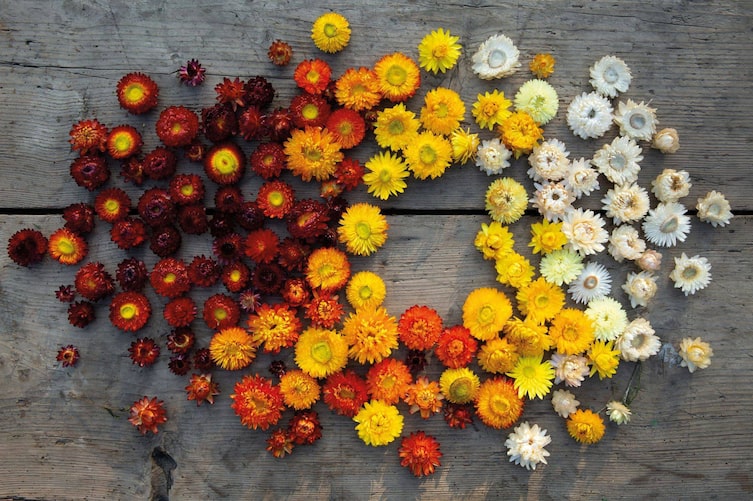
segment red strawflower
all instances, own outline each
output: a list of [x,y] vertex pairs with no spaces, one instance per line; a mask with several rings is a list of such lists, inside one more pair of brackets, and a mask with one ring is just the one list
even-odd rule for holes
[[198,134],[199,126],[199,118],[194,112],[183,106],[170,106],[161,111],[155,126],[157,135],[164,145],[171,147],[179,147],[186,146],[191,143]]
[[270,381],[258,375],[253,376],[247,375],[234,385],[234,393],[230,396],[233,401],[231,407],[240,418],[242,424],[252,429],[260,429],[265,430],[278,422],[282,415],[284,408],[283,396],[278,386],[273,385]]
[[57,361],[61,362],[63,367],[71,367],[75,366],[79,358],[79,350],[75,346],[71,345],[67,345],[60,348],[57,354],[56,359]]
[[423,350],[408,350],[406,354],[405,362],[409,369],[412,375],[414,375],[422,371],[425,367],[427,363],[426,354]]
[[339,108],[331,113],[327,119],[325,125],[328,130],[334,135],[337,141],[343,149],[349,149],[354,147],[361,143],[365,136],[366,129],[366,125],[362,116],[357,112],[348,108]]
[[280,219],[285,218],[291,211],[295,203],[295,194],[294,190],[290,184],[280,180],[268,181],[261,185],[258,192],[256,201],[259,208],[266,217]]
[[331,112],[331,108],[326,99],[319,95],[304,93],[295,96],[291,101],[289,108],[292,118],[294,126],[302,129],[307,126],[316,127],[324,127]]
[[266,450],[270,452],[275,458],[282,458],[287,454],[291,454],[293,450],[294,446],[290,433],[286,429],[278,428],[271,433],[270,437],[266,441],[267,445]]
[[203,318],[206,324],[210,329],[219,330],[237,325],[240,317],[240,308],[238,304],[232,297],[221,293],[210,296],[205,302],[203,308]]
[[159,93],[159,89],[156,83],[148,76],[142,73],[129,73],[122,77],[118,83],[116,91],[118,100],[121,107],[134,114],[142,114],[156,107]]
[[113,298],[110,304],[110,312],[109,317],[112,324],[121,330],[133,332],[142,328],[147,322],[151,314],[151,306],[146,296],[139,292],[127,291],[116,294]]
[[195,369],[204,372],[206,372],[214,368],[214,363],[211,358],[211,354],[209,348],[202,348],[195,351],[193,358],[193,364]]
[[334,179],[329,179],[322,182],[320,189],[320,195],[322,198],[329,199],[341,195],[344,190],[342,186]]
[[235,111],[239,105],[241,107],[245,106],[245,94],[244,83],[237,76],[233,81],[225,77],[222,82],[215,86],[215,90],[217,94],[217,101],[222,104],[228,104]]
[[311,250],[308,246],[301,241],[291,237],[287,237],[280,243],[279,250],[278,264],[288,271],[302,271],[306,263]]
[[218,103],[211,107],[202,109],[201,116],[201,129],[205,137],[213,143],[218,143],[226,140],[232,135],[237,134],[239,125],[238,120],[234,111],[230,105]]
[[150,282],[155,291],[162,296],[169,298],[175,298],[187,292],[190,288],[191,282],[188,276],[187,266],[182,260],[170,257],[162,259],[155,264],[150,274]]
[[153,180],[161,180],[168,179],[175,174],[177,167],[177,156],[170,150],[164,147],[160,146],[154,149],[143,158],[141,165],[144,175]]
[[336,372],[328,376],[322,388],[323,399],[330,409],[338,414],[353,418],[363,405],[369,399],[366,381],[352,370],[348,370]]
[[409,349],[424,350],[428,350],[432,348],[438,340],[442,333],[443,325],[442,319],[435,310],[427,306],[422,306],[414,305],[406,310],[401,316],[398,323],[398,330],[399,338]]
[[221,211],[216,211],[213,217],[209,221],[209,229],[210,233],[213,237],[218,238],[229,235],[236,231],[235,228],[235,218],[233,214],[225,213]]
[[242,259],[243,255],[243,239],[239,233],[229,233],[214,240],[212,247],[214,253],[220,264],[225,265]]
[[105,151],[107,147],[107,138],[109,133],[107,127],[99,122],[97,119],[89,119],[80,121],[73,125],[69,133],[70,136],[71,150],[77,151],[82,155],[94,154]]
[[156,255],[163,258],[170,256],[176,253],[180,247],[182,242],[182,238],[180,232],[174,225],[169,224],[154,229],[150,238],[150,250]]
[[7,251],[8,255],[12,261],[21,266],[27,267],[43,260],[48,251],[48,240],[39,230],[28,228],[24,228],[14,233],[8,240]]
[[145,262],[133,257],[125,259],[118,264],[116,274],[116,279],[121,288],[125,291],[142,291],[149,277]]
[[165,409],[163,407],[163,401],[159,400],[155,397],[150,400],[149,397],[144,396],[143,398],[133,403],[130,409],[130,413],[129,422],[135,426],[143,436],[148,431],[154,433],[158,433],[158,426],[166,422],[167,420]]
[[100,155],[84,155],[74,160],[70,168],[70,173],[76,184],[90,191],[94,191],[105,183],[110,178],[110,170],[104,157]]
[[238,299],[240,307],[244,312],[250,313],[254,313],[261,305],[261,295],[252,289],[247,289],[241,292]]
[[95,211],[100,218],[106,222],[113,223],[119,220],[126,218],[131,207],[131,199],[125,191],[119,188],[108,188],[99,192],[95,199],[94,204]]
[[192,284],[202,287],[210,287],[215,284],[220,277],[221,269],[217,262],[212,258],[201,255],[194,257],[188,267],[188,275]]
[[160,352],[160,348],[153,339],[144,337],[146,338],[139,338],[135,341],[132,342],[128,350],[129,352],[129,356],[134,364],[143,367],[151,366],[156,362],[159,357]]
[[345,158],[338,164],[334,175],[337,183],[345,190],[349,191],[354,189],[359,186],[362,182],[365,169],[358,160],[350,158]]
[[135,185],[140,186],[143,182],[145,178],[145,174],[143,168],[143,159],[135,155],[124,160],[121,166],[120,176],[124,179],[125,182],[131,182]]
[[338,296],[328,292],[314,291],[312,300],[306,306],[304,313],[305,317],[311,320],[312,324],[321,327],[332,329],[341,319],[344,311],[343,306],[338,300]]
[[252,170],[261,177],[267,180],[274,178],[279,177],[286,164],[286,157],[283,146],[279,143],[275,142],[260,143],[248,159]]
[[209,226],[209,222],[206,213],[205,207],[201,204],[192,204],[179,207],[177,217],[179,227],[187,234],[198,235],[205,233]]
[[263,127],[271,140],[277,142],[283,142],[289,137],[293,125],[292,122],[292,117],[288,109],[284,108],[277,108],[263,116]]
[[473,413],[470,407],[466,404],[458,404],[449,402],[445,405],[444,412],[444,418],[447,424],[452,428],[465,429],[466,425],[473,423]]
[[178,77],[181,82],[189,86],[197,86],[202,84],[205,78],[206,71],[199,62],[199,61],[195,59],[187,60],[187,63],[179,68],[178,73]]
[[168,364],[169,370],[174,374],[180,376],[187,374],[191,369],[191,364],[189,359],[186,354],[178,354],[170,357]]
[[279,244],[279,238],[273,230],[262,228],[248,233],[244,243],[244,254],[257,263],[270,263],[275,260],[278,254]]
[[111,158],[118,160],[122,160],[137,154],[141,151],[143,144],[142,136],[136,128],[130,125],[119,125],[110,131],[106,141],[106,149]]
[[63,218],[66,222],[64,226],[70,230],[81,235],[85,235],[89,233],[94,229],[95,223],[95,212],[93,206],[85,203],[76,203],[70,205],[63,210]]
[[51,234],[48,240],[48,252],[52,258],[66,265],[72,265],[81,261],[88,253],[88,246],[85,240],[77,234],[63,227],[56,230]]
[[266,133],[263,114],[260,108],[256,106],[249,106],[243,110],[237,120],[238,126],[238,132],[245,140],[249,141],[261,139]]
[[186,354],[194,347],[196,335],[188,326],[177,326],[167,337],[167,348],[172,352],[176,354]]
[[235,214],[240,210],[241,206],[244,202],[243,196],[239,187],[237,186],[220,186],[215,194],[214,201],[216,210],[226,213]]
[[75,276],[74,283],[77,291],[81,296],[90,301],[95,302],[111,294],[114,290],[114,280],[110,274],[106,271],[104,265],[100,262],[89,262],[80,267]]
[[299,63],[294,72],[294,79],[297,85],[305,91],[311,94],[320,94],[326,89],[330,82],[331,76],[331,68],[326,62],[320,59],[312,59],[310,60],[305,60]]
[[197,308],[195,303],[189,296],[183,296],[171,300],[164,306],[163,315],[169,325],[173,327],[185,327],[189,326],[196,316],[197,312]]
[[172,223],[176,217],[177,211],[174,203],[170,197],[168,191],[161,188],[156,187],[146,190],[140,197],[137,206],[138,212],[143,222],[152,227],[157,227]]
[[71,285],[61,285],[57,291],[55,291],[55,295],[58,300],[62,302],[67,302],[69,303],[75,301],[76,293]]
[[127,217],[114,223],[110,230],[110,239],[121,249],[127,250],[141,245],[146,239],[147,227],[141,219],[134,217]]
[[287,227],[288,231],[292,237],[307,240],[314,239],[322,235],[327,230],[329,219],[328,209],[326,205],[320,202],[310,199],[305,199],[297,202],[293,207],[287,217]]
[[284,66],[289,64],[293,52],[291,46],[287,43],[278,39],[276,39],[269,47],[267,54],[272,63],[278,66]]
[[317,412],[313,410],[300,410],[295,412],[289,423],[288,430],[294,443],[298,445],[308,445],[312,444],[322,437],[322,427],[318,418]]
[[244,87],[246,95],[246,103],[251,106],[258,106],[259,108],[263,108],[270,104],[273,100],[275,95],[275,91],[273,86],[264,76],[256,76],[251,78],[246,82]]
[[270,373],[279,378],[285,375],[287,371],[287,366],[283,360],[273,360],[270,364],[268,369]]
[[241,149],[233,143],[226,142],[212,147],[208,152],[203,162],[205,172],[209,178],[216,183],[222,185],[228,185],[237,183],[243,175],[245,170],[245,158]]
[[202,162],[206,154],[207,150],[207,146],[202,143],[198,140],[194,140],[193,142],[184,149],[184,155],[187,160],[194,162]]
[[290,306],[296,308],[305,304],[311,299],[311,291],[305,279],[301,277],[293,277],[295,278],[290,278],[284,282],[281,293],[283,300]]
[[224,266],[222,270],[221,279],[227,290],[232,293],[236,293],[244,290],[250,281],[251,271],[247,265],[241,261],[238,261]]
[[76,301],[78,302],[71,303],[68,309],[68,319],[70,324],[76,327],[83,328],[85,327],[95,320],[95,310],[92,303],[85,301]]
[[210,404],[214,404],[214,397],[220,394],[218,383],[212,381],[212,374],[193,374],[188,384],[185,389],[187,393],[187,400],[195,400],[199,407],[205,400]]
[[453,368],[459,368],[467,366],[473,358],[478,348],[478,343],[471,335],[470,331],[465,327],[461,325],[457,325],[443,330],[437,342],[435,349],[435,353],[437,357],[446,367]]
[[261,228],[265,221],[265,216],[256,201],[252,200],[253,201],[245,201],[240,207],[238,212],[235,216],[237,224],[247,231],[252,231]]
[[402,400],[408,391],[412,382],[412,376],[407,365],[401,361],[390,357],[388,357],[372,365],[369,369],[366,376],[366,381],[369,393],[373,400],[379,400],[388,404],[395,404]]
[[196,204],[202,202],[204,196],[205,190],[204,184],[202,178],[196,174],[177,174],[170,180],[168,192],[171,199],[175,204],[182,205],[187,205]]
[[257,290],[264,294],[271,295],[276,295],[280,292],[282,285],[286,279],[286,275],[283,269],[279,266],[273,263],[258,263],[252,274],[252,286]]
[[408,468],[416,477],[427,476],[433,474],[436,467],[441,465],[440,459],[443,455],[439,447],[439,443],[434,437],[427,435],[422,431],[416,431],[403,438],[398,452],[401,459],[401,465]]

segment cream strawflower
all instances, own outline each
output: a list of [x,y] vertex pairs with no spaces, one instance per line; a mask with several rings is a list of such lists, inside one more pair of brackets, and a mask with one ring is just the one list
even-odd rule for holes
[[528,157],[528,163],[531,166],[527,172],[530,177],[535,181],[539,182],[546,181],[558,181],[563,179],[569,170],[570,163],[568,158],[569,154],[564,143],[556,139],[551,139],[534,146],[532,153]]
[[542,257],[540,264],[540,274],[544,277],[547,282],[561,286],[569,283],[576,279],[584,268],[583,259],[577,252],[569,249],[559,249],[551,252]]
[[514,102],[516,110],[528,113],[538,125],[543,125],[547,123],[555,116],[559,106],[559,99],[556,91],[553,86],[544,80],[534,79],[526,82],[520,87],[514,98]]
[[615,423],[619,425],[624,424],[629,422],[632,414],[630,410],[627,406],[620,402],[616,401],[611,401],[607,403],[606,410],[610,420]]
[[509,158],[511,157],[511,151],[507,149],[500,139],[496,138],[482,141],[478,148],[476,156],[476,165],[484,172],[488,175],[494,175],[501,174],[504,169],[510,166]]
[[637,318],[631,321],[616,341],[615,348],[620,350],[621,356],[624,360],[633,362],[646,360],[650,357],[657,354],[661,347],[661,342],[648,320],[644,318]]
[[516,72],[521,64],[519,60],[519,51],[510,38],[501,34],[490,36],[490,37],[480,45],[477,51],[472,55],[472,69],[481,79],[488,80],[500,78],[508,76]]
[[601,201],[607,217],[612,217],[614,224],[629,223],[642,219],[647,213],[650,206],[650,202],[648,192],[642,187],[635,183],[618,185],[607,191],[606,195]]
[[631,261],[640,259],[645,252],[646,247],[646,243],[640,236],[638,230],[629,225],[622,225],[614,228],[610,236],[608,250],[609,254],[618,262],[622,262],[626,259]]
[[556,413],[562,417],[565,418],[576,411],[580,403],[570,391],[559,389],[552,392],[552,405]]
[[616,138],[610,143],[603,146],[596,152],[592,160],[594,166],[611,181],[615,184],[622,184],[636,182],[640,168],[639,162],[643,159],[641,147],[633,140],[628,137],[621,136]]
[[572,211],[572,203],[575,199],[571,192],[567,189],[563,183],[550,182],[545,184],[533,183],[536,190],[533,197],[530,201],[543,217],[549,221],[553,222],[562,220],[567,212]]
[[568,107],[567,114],[567,122],[569,127],[575,135],[583,139],[596,138],[602,137],[612,125],[613,119],[613,109],[611,104],[607,98],[595,92],[585,93],[575,97]]
[[704,289],[711,282],[710,264],[706,258],[698,255],[689,258],[683,251],[680,257],[674,257],[675,267],[669,276],[673,281],[676,288],[680,288],[685,295],[695,294],[699,290]]
[[580,208],[566,213],[563,219],[562,231],[568,239],[568,244],[570,248],[585,256],[601,252],[605,248],[603,244],[608,241],[609,234],[603,227],[605,223],[601,216],[590,210],[584,210]]
[[590,370],[588,366],[588,359],[581,355],[566,355],[559,353],[554,353],[550,361],[555,369],[555,384],[562,382],[571,387],[580,387],[585,378],[589,375]]
[[535,470],[537,465],[541,463],[547,464],[546,457],[551,454],[543,448],[551,443],[551,437],[546,434],[547,430],[541,429],[535,424],[531,427],[528,422],[524,422],[515,427],[513,432],[508,435],[505,445],[508,449],[507,454],[510,458],[510,462],[514,462],[519,465],[529,470]]
[[615,97],[621,92],[626,92],[629,87],[632,77],[630,70],[626,63],[621,59],[615,56],[608,55],[603,57],[590,68],[590,82],[593,87],[598,93],[611,98]]
[[715,227],[719,226],[722,227],[730,223],[730,219],[734,216],[731,211],[730,204],[722,193],[716,191],[712,191],[707,193],[704,197],[698,198],[696,207],[698,218],[702,221],[710,224]]
[[575,302],[582,304],[587,304],[594,299],[606,296],[611,292],[611,276],[607,269],[601,264],[597,262],[589,262],[585,266],[577,278],[571,282],[568,291]]
[[681,198],[687,196],[692,185],[688,172],[683,170],[679,171],[672,169],[664,169],[651,183],[652,187],[652,191],[656,197],[661,202],[676,202]]
[[568,170],[562,182],[565,186],[575,197],[579,199],[583,196],[588,196],[592,191],[600,189],[598,180],[599,172],[593,168],[590,159],[581,158],[571,162]]
[[656,125],[658,121],[655,114],[656,110],[643,102],[637,103],[628,98],[627,103],[620,101],[614,117],[615,122],[620,128],[620,134],[631,138],[637,140],[651,141],[656,131]]
[[658,272],[661,268],[662,254],[657,251],[652,249],[648,249],[636,260],[636,264],[638,265],[641,270],[645,271]]
[[632,272],[627,275],[626,281],[622,286],[623,291],[628,295],[632,307],[635,308],[638,306],[647,306],[649,301],[654,297],[658,289],[656,277],[652,272],[642,271],[638,273]]
[[677,131],[673,128],[664,128],[657,132],[652,141],[652,147],[657,149],[663,153],[668,154],[674,153],[679,150],[680,145]]
[[681,366],[686,367],[692,373],[697,369],[704,369],[710,366],[713,354],[713,350],[710,345],[699,337],[693,338],[688,337],[681,340],[678,352],[682,359]]
[[625,329],[628,324],[628,320],[627,315],[621,304],[616,300],[608,296],[604,296],[590,301],[585,311],[586,315],[592,320],[595,330],[595,339],[606,342],[615,340]]
[[683,205],[676,202],[659,203],[656,208],[650,210],[648,215],[644,220],[642,226],[646,239],[653,244],[665,247],[671,247],[676,245],[677,241],[684,242],[690,229],[690,219],[686,214],[686,209]]

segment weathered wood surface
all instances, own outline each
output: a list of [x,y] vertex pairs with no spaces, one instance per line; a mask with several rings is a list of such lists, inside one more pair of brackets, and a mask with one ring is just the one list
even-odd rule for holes
[[[470,55],[491,33],[505,33],[518,44],[524,61],[538,51],[551,51],[559,62],[551,81],[561,96],[560,113],[546,128],[546,136],[562,138],[574,157],[589,156],[608,139],[586,142],[572,136],[564,121],[564,106],[588,87],[588,68],[599,56],[612,53],[626,59],[634,74],[627,98],[651,101],[662,124],[680,130],[682,149],[669,157],[647,150],[640,179],[645,186],[664,167],[685,168],[694,180],[690,201],[714,188],[725,193],[738,214],[729,227],[716,229],[695,220],[688,241],[664,253],[666,262],[681,252],[708,256],[714,279],[708,289],[689,299],[673,288],[664,266],[659,295],[647,309],[629,310],[629,316],[646,315],[665,344],[676,344],[682,337],[702,335],[715,349],[712,367],[694,374],[656,356],[644,365],[632,423],[621,427],[610,425],[604,440],[596,446],[578,447],[546,400],[529,403],[524,417],[550,430],[550,462],[532,473],[507,463],[503,443],[506,433],[477,425],[463,431],[449,430],[438,415],[426,422],[408,415],[405,432],[421,428],[441,439],[444,465],[433,477],[419,481],[398,463],[395,443],[383,448],[366,447],[355,435],[352,422],[320,408],[325,438],[279,461],[264,451],[265,434],[244,429],[228,405],[235,374],[217,372],[223,394],[212,408],[185,400],[185,380],[169,373],[165,357],[151,369],[132,366],[125,351],[133,338],[108,325],[105,305],[98,305],[98,320],[84,331],[71,327],[52,291],[71,281],[75,270],[49,262],[24,270],[0,254],[0,372],[5,383],[0,402],[0,497],[47,499],[143,499],[169,495],[175,499],[364,499],[516,498],[521,499],[744,499],[753,496],[750,419],[753,414],[751,312],[753,250],[750,211],[751,105],[746,88],[753,66],[751,2],[536,2],[404,3],[332,2],[316,9],[301,2],[221,2],[188,8],[192,2],[19,2],[0,2],[0,176],[0,242],[22,227],[39,227],[46,235],[61,225],[60,208],[91,196],[70,179],[67,136],[71,123],[94,116],[109,126],[127,122],[145,129],[146,148],[154,147],[153,118],[135,119],[119,109],[112,91],[122,74],[140,70],[153,76],[161,86],[161,104],[183,104],[198,108],[213,102],[213,85],[223,77],[266,75],[276,86],[280,106],[295,94],[291,67],[277,70],[266,61],[266,47],[278,37],[294,45],[294,63],[309,57],[325,57],[338,75],[349,66],[371,65],[380,55],[397,50],[413,55],[421,36],[440,26],[460,35],[465,51],[457,69],[437,77],[424,74],[423,91],[441,84],[459,90],[469,108],[477,93],[497,87],[511,94],[528,76],[524,70],[501,82],[481,82],[470,71]],[[475,287],[495,284],[493,267],[472,248],[472,237],[484,220],[482,195],[490,179],[471,165],[453,168],[440,180],[410,183],[405,195],[382,205],[394,209],[388,243],[371,259],[353,259],[354,269],[375,269],[388,285],[387,309],[395,316],[418,301],[436,308],[448,324],[459,323],[463,297]],[[354,28],[350,46],[337,56],[323,56],[308,40],[309,24],[326,8],[344,13]],[[157,395],[165,401],[170,419],[157,436],[141,437],[126,420],[128,406],[141,395]],[[625,363],[612,381],[590,381],[578,394],[583,405],[597,408],[624,391],[633,365]],[[172,72],[194,56],[206,65],[211,76],[201,89],[179,87]],[[100,224],[89,256],[113,266],[126,255],[111,246]],[[71,342],[81,348],[82,360],[75,369],[63,369],[53,360],[58,347]],[[181,255],[208,252],[206,238],[186,238]],[[522,253],[532,215],[513,226]],[[149,322],[150,333],[164,340],[167,326],[158,314]],[[510,174],[531,188],[522,159],[509,168]],[[619,285],[629,269],[603,257]],[[260,357],[251,370],[266,374],[269,357]],[[249,177],[243,184],[244,193],[255,193],[259,181]],[[364,145],[354,155],[365,161],[376,149]],[[206,344],[212,332],[197,325],[200,344]],[[372,200],[362,189],[351,200]],[[156,260],[147,250],[142,256],[150,265]],[[584,203],[597,209],[600,196]]]

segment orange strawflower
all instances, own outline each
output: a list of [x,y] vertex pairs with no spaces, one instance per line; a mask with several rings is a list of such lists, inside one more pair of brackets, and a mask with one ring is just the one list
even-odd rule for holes
[[68,265],[72,265],[81,261],[88,254],[88,247],[85,240],[75,233],[65,228],[60,228],[51,234],[48,241],[48,251],[51,257],[63,264]]
[[339,301],[339,296],[326,292],[314,291],[312,299],[306,304],[304,312],[305,317],[311,320],[312,325],[331,329],[341,320],[343,313],[343,306]]
[[443,330],[439,338],[435,349],[435,353],[442,364],[449,368],[459,368],[467,366],[473,358],[478,348],[478,343],[471,333],[469,329],[461,325],[456,325]]
[[530,63],[529,66],[530,71],[539,79],[545,79],[553,74],[556,60],[550,53],[537,53]]
[[188,385],[185,388],[187,395],[187,400],[195,400],[199,407],[205,400],[211,404],[214,404],[214,396],[219,395],[219,388],[217,383],[212,381],[212,374],[193,374]]
[[94,154],[98,152],[104,152],[107,146],[108,130],[106,126],[102,124],[96,119],[89,119],[80,121],[73,125],[69,133],[70,137],[71,149],[74,151],[79,151],[80,155]]
[[279,353],[280,349],[293,346],[298,339],[301,331],[301,321],[296,315],[296,311],[283,302],[276,304],[262,304],[248,320],[249,329],[253,332],[254,341],[258,345],[264,344],[264,351],[268,353]]
[[242,424],[252,429],[260,429],[265,430],[278,422],[282,415],[284,408],[283,396],[278,386],[274,386],[270,381],[258,375],[252,376],[248,375],[234,385],[234,393],[230,396],[233,401],[231,407],[240,418]]
[[352,370],[335,372],[327,377],[322,389],[324,401],[331,410],[341,415],[349,417],[355,416],[364,403],[368,401],[368,392],[366,381]]
[[253,361],[256,356],[257,345],[249,332],[240,327],[233,326],[225,328],[214,334],[209,345],[209,351],[212,361],[220,367],[227,370],[238,370],[246,367]]
[[318,181],[323,181],[331,177],[337,169],[337,164],[343,160],[344,156],[341,151],[341,147],[336,138],[329,130],[315,127],[306,127],[304,130],[298,129],[293,131],[290,137],[284,144],[284,148],[287,159],[288,170],[308,183],[312,178]]
[[294,369],[288,371],[280,377],[280,383],[279,387],[286,405],[296,410],[310,409],[320,397],[320,386],[316,379],[299,369]]
[[335,88],[335,96],[339,104],[356,111],[370,110],[379,103],[382,97],[380,90],[379,76],[372,70],[365,67],[357,68],[350,68],[336,81]]
[[422,431],[416,431],[403,438],[399,450],[399,455],[401,459],[401,465],[408,468],[416,477],[432,475],[437,467],[441,465],[440,459],[442,455],[439,447],[439,443],[434,437],[427,435]]
[[364,119],[358,112],[348,108],[341,108],[332,112],[327,119],[326,123],[326,127],[335,137],[337,141],[343,149],[349,149],[354,147],[361,143],[365,136],[366,126]]
[[129,412],[129,422],[137,427],[138,431],[143,435],[148,431],[154,433],[158,433],[158,425],[165,423],[167,421],[166,412],[163,406],[163,401],[159,400],[155,396],[151,400],[145,396],[143,398],[133,403]]
[[384,97],[392,102],[402,102],[412,97],[420,86],[421,81],[420,74],[420,69],[417,63],[412,59],[400,52],[395,52],[384,56],[374,64],[374,71],[378,78],[380,91]]
[[396,404],[407,394],[409,387],[412,382],[412,376],[408,367],[404,362],[391,358],[386,358],[371,366],[368,371],[366,377],[367,387],[372,399],[381,401],[387,404]]
[[512,381],[504,377],[497,377],[486,380],[482,383],[476,396],[475,405],[477,414],[486,425],[495,429],[508,428],[514,424],[520,417],[523,411],[524,403]]
[[319,288],[325,291],[335,291],[344,286],[350,276],[350,265],[347,255],[342,251],[333,247],[323,247],[315,250],[309,255],[306,267],[306,279],[312,288]]
[[441,391],[438,381],[430,381],[426,376],[421,376],[416,379],[415,383],[409,385],[408,390],[404,398],[405,403],[410,407],[411,414],[419,412],[423,419],[427,419],[441,410],[443,404],[444,396]]
[[305,60],[298,64],[294,72],[294,80],[299,87],[308,93],[317,95],[322,93],[328,87],[331,76],[331,68],[326,62],[320,59]]
[[156,107],[159,93],[159,89],[156,83],[148,76],[142,73],[129,73],[121,78],[118,83],[116,92],[119,103],[121,107],[134,114],[142,114]]
[[398,323],[398,328],[399,338],[409,349],[422,350],[429,350],[434,346],[442,333],[443,326],[441,316],[433,309],[427,306],[414,305],[406,310],[401,316]]

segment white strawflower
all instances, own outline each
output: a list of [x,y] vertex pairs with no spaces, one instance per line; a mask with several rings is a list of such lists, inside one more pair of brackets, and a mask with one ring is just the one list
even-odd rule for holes
[[476,158],[476,165],[484,172],[488,175],[494,175],[501,174],[504,169],[510,166],[509,158],[511,157],[511,153],[498,138],[482,141],[478,148]]
[[632,307],[635,308],[638,306],[647,306],[649,301],[654,297],[658,289],[656,278],[651,272],[643,271],[638,273],[632,272],[627,275],[626,281],[621,287],[629,297]]
[[621,59],[615,56],[609,55],[603,57],[590,68],[590,82],[593,87],[598,93],[611,98],[615,97],[621,92],[626,92],[629,87],[632,77],[630,70],[626,63]]
[[530,167],[527,173],[533,180],[538,182],[547,181],[559,181],[563,179],[567,173],[570,165],[569,154],[564,143],[556,139],[551,139],[534,146],[533,151],[529,154],[528,159]]
[[559,389],[552,392],[552,405],[556,413],[565,418],[576,411],[580,403],[570,391]]
[[562,220],[562,232],[567,238],[569,247],[583,255],[588,255],[600,252],[605,248],[603,244],[607,242],[610,234],[603,228],[605,221],[597,214],[590,210],[584,210],[579,208],[566,213]]
[[678,132],[673,128],[664,128],[656,133],[652,141],[652,147],[666,154],[674,153],[678,151],[680,146]]
[[692,373],[697,369],[704,369],[710,366],[713,354],[713,350],[710,345],[699,337],[693,338],[688,337],[681,340],[678,352],[682,359],[681,366],[686,367]]
[[652,187],[652,191],[658,200],[665,203],[670,202],[677,202],[681,198],[687,196],[692,186],[688,172],[682,170],[678,171],[670,168],[663,170],[651,183]]
[[572,210],[572,203],[575,199],[571,192],[567,189],[563,183],[557,182],[550,182],[545,184],[533,183],[536,190],[533,197],[530,201],[534,207],[536,207],[541,215],[550,222],[560,221],[564,218],[565,214]]
[[696,207],[698,218],[702,221],[710,224],[715,227],[719,226],[723,227],[730,223],[730,219],[734,216],[731,211],[730,204],[722,193],[716,191],[712,191],[707,193],[704,197],[698,198]]
[[508,449],[507,453],[510,457],[510,461],[515,463],[530,470],[535,470],[537,465],[541,463],[547,464],[546,457],[551,454],[543,448],[551,442],[551,437],[547,435],[547,431],[535,424],[531,427],[527,421],[515,427],[513,432],[508,435],[505,445]]
[[640,236],[638,230],[629,225],[622,225],[614,228],[610,234],[608,252],[617,262],[622,262],[626,259],[631,261],[640,259],[646,251],[646,243]]
[[640,170],[639,162],[643,159],[642,149],[635,141],[628,137],[621,136],[616,138],[610,143],[603,145],[594,155],[592,162],[597,169],[609,180],[618,185],[637,181]]
[[602,137],[612,125],[613,117],[613,109],[611,103],[603,96],[595,92],[585,93],[575,97],[568,107],[567,114],[567,122],[569,127],[575,135],[583,139],[596,138]]
[[472,69],[481,79],[488,80],[500,78],[508,76],[516,72],[521,64],[519,60],[519,51],[511,39],[501,33],[490,37],[480,45],[478,49],[472,56]]
[[690,230],[690,219],[686,214],[687,210],[682,204],[675,202],[659,203],[655,208],[650,210],[648,215],[645,218],[642,225],[645,237],[648,241],[656,245],[664,247],[670,247],[675,246],[678,242],[684,242]]
[[570,166],[562,182],[569,191],[578,199],[585,195],[588,196],[592,191],[600,189],[598,178],[599,172],[592,167],[590,159],[580,158],[580,159],[571,161]]
[[627,406],[620,402],[616,401],[611,401],[607,403],[606,409],[609,419],[619,425],[624,424],[629,422],[632,414],[630,410]]
[[661,347],[661,342],[648,320],[644,318],[637,318],[630,322],[615,343],[615,348],[620,350],[621,356],[624,360],[633,362],[646,360],[650,357],[657,354]]
[[685,295],[695,294],[699,290],[704,289],[711,282],[710,264],[706,258],[698,255],[689,258],[683,251],[680,257],[674,257],[675,267],[669,276],[673,281],[676,288],[680,288]]
[[652,141],[651,140],[656,131],[656,125],[658,121],[655,114],[656,110],[643,102],[637,103],[628,98],[626,103],[621,101],[618,105],[614,118],[615,123],[620,127],[620,134],[636,140]]
[[[589,375],[590,371],[587,358],[580,355],[566,355],[555,352],[550,361],[555,370],[555,384],[562,382],[571,387],[580,387],[585,378]],[[576,407],[578,402],[574,401]]]
[[642,219],[648,212],[650,205],[650,201],[648,193],[644,188],[635,183],[630,184],[616,185],[615,187],[607,191],[606,195],[601,201],[606,212],[606,217],[612,217],[614,224],[629,223]]
[[571,282],[568,291],[575,302],[582,304],[588,304],[591,300],[608,295],[611,291],[611,276],[607,269],[601,264],[597,262],[589,262],[585,266],[577,278]]

